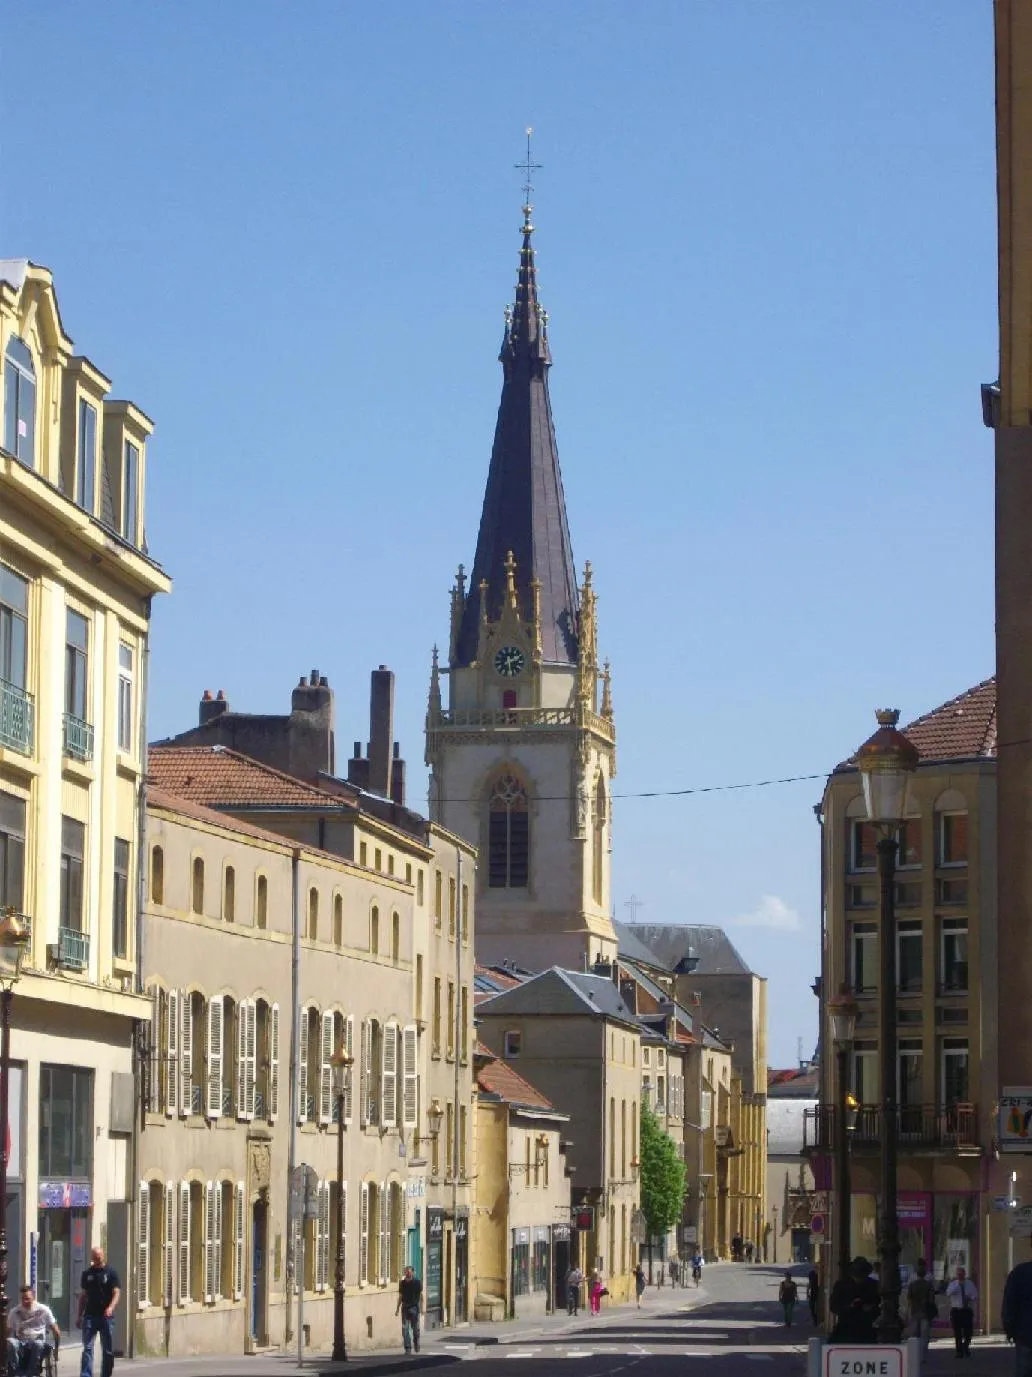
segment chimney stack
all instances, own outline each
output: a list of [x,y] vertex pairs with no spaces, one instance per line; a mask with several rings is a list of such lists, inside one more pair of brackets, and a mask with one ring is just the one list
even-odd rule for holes
[[208,689],[203,692],[199,707],[199,725],[203,726],[215,720],[228,710],[229,704],[222,689],[218,690],[217,695],[214,699]]
[[388,799],[392,797],[392,759],[394,715],[394,673],[382,664],[371,675],[370,710],[370,735],[368,747],[369,791]]

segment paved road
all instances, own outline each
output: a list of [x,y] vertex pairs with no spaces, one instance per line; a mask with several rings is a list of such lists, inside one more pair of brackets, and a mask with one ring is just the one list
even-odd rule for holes
[[[303,1370],[311,1377],[343,1377],[347,1374],[406,1374],[436,1366],[444,1377],[449,1368],[459,1377],[458,1362],[477,1364],[467,1377],[604,1377],[619,1373],[634,1377],[804,1377],[807,1342],[815,1333],[805,1302],[798,1306],[792,1328],[784,1327],[776,1292],[785,1268],[759,1264],[725,1264],[706,1268],[703,1289],[649,1289],[640,1311],[627,1305],[603,1312],[601,1318],[554,1316],[494,1325],[475,1325],[466,1330],[444,1330],[426,1335],[421,1359],[406,1360],[401,1353],[360,1354],[347,1368],[335,1368],[325,1359],[314,1358]],[[244,1358],[150,1359],[119,1364],[123,1377],[261,1377],[297,1377],[299,1370],[285,1354]],[[972,1362],[962,1365],[963,1377],[1012,1377],[1013,1349],[1000,1343],[976,1339]],[[933,1346],[925,1377],[943,1377],[958,1370],[949,1340],[940,1338]],[[802,1295],[806,1268],[796,1269]]]

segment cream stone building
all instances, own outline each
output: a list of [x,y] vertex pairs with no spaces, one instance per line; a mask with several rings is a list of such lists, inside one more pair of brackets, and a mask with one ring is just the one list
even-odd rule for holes
[[[431,767],[430,816],[478,848],[478,958],[489,964],[510,959],[534,971],[558,964],[579,970],[616,953],[610,914],[611,782],[615,773],[615,732],[608,666],[599,666],[595,594],[589,565],[579,587],[574,568],[547,382],[551,362],[546,315],[538,300],[530,206],[526,207],[515,305],[507,320],[501,354],[503,386],[471,581],[460,567],[452,595],[448,663],[442,671],[434,654],[426,727],[426,763]],[[447,707],[440,681],[447,676]]]
[[475,1168],[476,1195],[472,1227],[476,1318],[490,1319],[551,1313],[567,1304],[565,1279],[572,1262],[571,1186],[565,1158],[568,1115],[562,1113],[508,1063],[481,1049],[477,1049]]
[[9,1297],[34,1268],[38,1291],[66,1331],[73,1328],[79,1273],[92,1244],[105,1244],[117,1267],[128,1269],[133,1199],[134,1049],[151,1013],[137,980],[137,902],[147,655],[151,601],[170,581],[147,553],[144,512],[150,420],[133,403],[111,399],[111,381],[76,349],[63,327],[51,273],[25,260],[0,260],[0,350],[4,371],[0,460],[0,903],[26,916],[32,940],[13,1002],[7,1221],[10,1254]]
[[[150,752],[152,780],[181,798],[277,836],[283,844],[319,854],[324,868],[336,865],[356,877],[350,889],[298,879],[302,941],[322,954],[335,1010],[350,1014],[340,980],[364,982],[361,965],[340,966],[354,922],[361,924],[365,951],[403,972],[405,1000],[382,1002],[371,987],[368,1018],[376,1022],[370,1049],[385,1045],[382,1029],[390,1022],[413,1029],[416,1066],[414,1120],[391,1144],[393,1170],[405,1190],[405,1257],[424,1277],[429,1325],[462,1323],[470,1314],[469,1228],[473,1094],[472,1007],[475,853],[468,845],[384,795],[375,795],[326,773],[317,786],[218,745],[156,746]],[[286,1201],[286,1166],[304,1162],[320,1135],[304,1123],[274,1187]],[[355,1343],[383,1344],[396,1334],[359,1305],[360,1330]],[[294,1321],[284,1314],[282,1330],[270,1333],[280,1343]],[[301,1038],[294,1063],[303,1069],[307,1043]],[[310,1338],[314,1346],[326,1333],[313,1320]],[[323,993],[316,992],[313,1007],[324,1011]],[[254,1333],[241,1331],[243,1342],[258,1342]],[[361,1056],[361,1042],[353,1041],[353,1056]],[[370,1123],[368,1133],[382,1137],[381,1129]],[[310,1015],[310,1038],[315,1037],[316,1019]]]
[[489,1050],[533,1084],[547,1099],[570,1118],[570,1146],[567,1157],[573,1175],[572,1202],[577,1228],[571,1241],[573,1255],[586,1272],[599,1268],[614,1300],[631,1298],[632,1270],[637,1258],[630,1227],[639,1204],[639,1165],[641,1081],[641,1027],[610,978],[552,968],[477,1004],[478,1035]]

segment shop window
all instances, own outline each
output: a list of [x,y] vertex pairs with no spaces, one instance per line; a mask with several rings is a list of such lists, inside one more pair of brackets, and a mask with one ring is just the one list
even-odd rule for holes
[[39,1173],[41,1177],[90,1179],[92,1172],[93,1114],[93,1071],[68,1066],[44,1065],[40,1069],[39,1156]]

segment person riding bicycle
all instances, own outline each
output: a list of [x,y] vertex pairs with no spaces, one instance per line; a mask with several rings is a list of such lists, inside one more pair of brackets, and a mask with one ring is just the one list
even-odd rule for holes
[[697,1287],[700,1283],[702,1273],[703,1261],[701,1254],[696,1253],[691,1260],[692,1274],[692,1280]]

